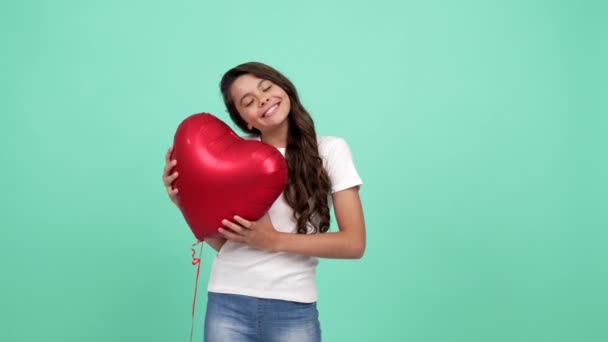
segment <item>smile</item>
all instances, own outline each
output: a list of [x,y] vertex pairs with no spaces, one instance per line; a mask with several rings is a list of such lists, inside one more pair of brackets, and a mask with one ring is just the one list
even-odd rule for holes
[[269,108],[268,109],[262,116],[262,118],[266,118],[271,116],[276,113],[277,110],[280,104],[280,102],[277,103]]

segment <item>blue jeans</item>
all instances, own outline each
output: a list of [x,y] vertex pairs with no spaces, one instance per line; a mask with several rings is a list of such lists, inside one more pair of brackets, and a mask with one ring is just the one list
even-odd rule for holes
[[316,303],[302,303],[280,300],[259,298],[240,295],[209,292],[206,313],[204,337],[204,342],[321,342],[321,332]]

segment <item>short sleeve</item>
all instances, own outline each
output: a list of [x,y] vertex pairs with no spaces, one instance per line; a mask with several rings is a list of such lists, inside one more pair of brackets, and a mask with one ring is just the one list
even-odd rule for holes
[[325,167],[331,182],[331,192],[333,193],[363,184],[358,172],[355,166],[350,148],[344,139],[336,137],[323,137],[319,144],[319,152],[325,163]]

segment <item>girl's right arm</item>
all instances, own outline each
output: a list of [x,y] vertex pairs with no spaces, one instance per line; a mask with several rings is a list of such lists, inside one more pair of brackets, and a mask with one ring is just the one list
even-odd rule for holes
[[[176,165],[176,160],[169,160],[173,149],[173,146],[168,149],[165,158],[165,165],[162,178],[164,184],[167,192],[172,202],[179,208],[177,201],[177,197],[178,189],[172,187],[172,184],[178,176],[178,173],[176,172],[171,173],[172,168]],[[226,239],[222,237],[218,237],[214,238],[204,238],[205,242],[218,252],[223,245],[226,241]]]

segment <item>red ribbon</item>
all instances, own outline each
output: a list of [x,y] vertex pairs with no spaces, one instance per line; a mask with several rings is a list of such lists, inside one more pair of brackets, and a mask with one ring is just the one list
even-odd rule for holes
[[194,247],[195,249],[196,245],[201,244],[200,250],[200,254],[199,254],[202,258],[202,251],[203,247],[202,240],[197,240],[197,242],[193,244],[191,248],[192,254],[192,265],[198,265],[197,269],[196,278],[195,288],[194,293],[194,297],[192,307],[192,320],[191,327],[190,342],[192,342],[194,323],[195,310],[197,291],[198,286],[198,282],[200,271],[201,258],[199,257],[200,258],[195,257],[196,253]]

